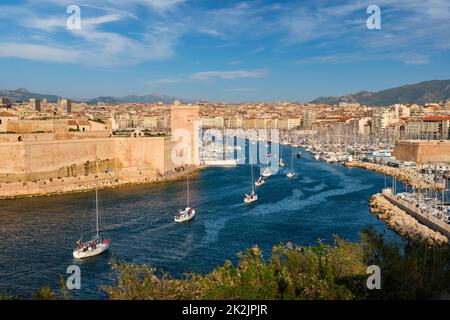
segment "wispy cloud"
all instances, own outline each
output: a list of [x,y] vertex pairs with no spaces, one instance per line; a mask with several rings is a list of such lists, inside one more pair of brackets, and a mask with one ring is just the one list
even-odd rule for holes
[[79,53],[68,50],[62,48],[40,45],[32,44],[10,43],[0,44],[0,57],[11,57],[34,60],[43,61],[50,61],[62,63],[71,63],[80,59],[81,57]]
[[[102,66],[111,66],[137,64],[147,61],[165,59],[174,55],[174,47],[182,33],[176,23],[166,24],[159,21],[149,24],[145,24],[141,33],[129,35],[120,32],[106,31],[103,26],[135,18],[126,11],[108,9],[106,14],[86,14],[82,10],[82,28],[78,30],[69,30],[66,26],[67,17],[64,5],[72,2],[61,0],[43,0],[61,7],[60,14],[50,13],[45,14],[28,6],[0,6],[0,17],[6,22],[13,22],[16,28],[20,28],[30,31],[18,33],[16,37],[4,34],[0,39],[0,51],[4,57],[13,57],[32,60],[75,63]],[[173,1],[165,3],[154,1],[144,1],[133,1],[161,9],[168,9],[183,1]],[[11,50],[12,48],[30,48],[34,54]],[[105,0],[98,2],[114,4],[115,0]],[[30,0],[30,4],[35,4],[35,0]]]
[[[408,64],[423,64],[432,60],[433,56],[449,49],[450,11],[448,0],[381,0],[377,3],[382,9],[382,30],[369,31],[364,24],[367,17],[366,9],[369,3],[365,0],[347,0],[339,2],[325,1],[306,1],[301,3],[289,0],[274,4],[270,1],[261,0],[214,4],[182,0],[26,0],[22,5],[0,5],[0,27],[9,29],[0,35],[0,50],[5,54],[24,59],[42,60],[44,56],[12,52],[11,48],[18,45],[33,46],[39,52],[61,50],[68,53],[61,59],[50,53],[47,60],[56,62],[69,61],[76,63],[109,66],[127,65],[172,58],[183,49],[182,45],[193,46],[183,40],[193,35],[207,38],[212,42],[202,41],[193,44],[198,50],[223,47],[238,49],[234,59],[238,60],[265,51],[269,54],[275,52],[299,52],[300,63],[340,63],[348,61],[386,60],[402,61]],[[82,31],[68,31],[65,26],[67,17],[65,9],[70,4],[80,5],[82,9]],[[217,73],[196,75],[196,77],[226,79],[232,75],[222,74],[212,70]],[[323,49],[321,55],[317,56],[318,49]],[[125,28],[126,24],[133,24],[131,28]],[[241,62],[236,61],[227,64],[233,65]],[[247,48],[255,48],[242,54]]]
[[318,1],[313,4],[295,7],[285,17],[282,22],[283,27],[286,31],[283,41],[286,46],[304,45],[310,45],[317,48],[321,47],[333,50],[340,48],[340,52],[327,54],[322,56],[312,56],[302,59],[301,63],[346,63],[354,61],[381,60],[401,61],[407,64],[424,64],[430,62],[430,56],[439,51],[446,50],[443,45],[450,29],[450,7],[447,0],[413,0],[409,1],[389,0],[380,1],[377,3],[381,9],[382,30],[367,30],[366,25],[367,14],[366,9],[368,5],[367,1],[358,1],[339,3]]
[[197,80],[223,79],[230,80],[242,78],[260,78],[265,77],[268,73],[268,71],[264,69],[260,69],[256,70],[246,70],[224,71],[206,71],[194,73],[191,77],[192,79]]
[[243,55],[245,56],[251,56],[260,52],[264,51],[265,49],[265,48],[261,46],[251,51],[246,53],[246,54]]
[[[172,77],[168,77],[146,81],[145,85],[149,87],[157,87],[177,83],[184,82],[203,81],[207,81],[217,79],[227,80],[244,79],[251,79],[262,78],[268,75],[268,71],[265,69],[260,69],[256,70],[244,70],[222,71],[205,71],[184,75],[180,75]],[[250,91],[248,90],[242,90],[245,91]]]
[[184,79],[182,78],[161,78],[163,79],[150,80],[145,82],[145,85],[149,87],[156,87],[160,86],[165,85],[176,83],[184,81]]
[[300,59],[294,62],[298,64],[351,64],[356,62],[371,61],[400,61],[406,63],[404,64],[417,65],[426,64],[430,62],[428,55],[417,54],[412,52],[400,52],[395,55],[389,53],[385,53],[353,52],[347,53],[340,53],[316,56]]

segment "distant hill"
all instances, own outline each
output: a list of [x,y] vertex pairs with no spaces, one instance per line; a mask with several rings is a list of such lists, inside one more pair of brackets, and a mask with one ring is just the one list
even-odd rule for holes
[[58,100],[58,95],[42,94],[29,92],[27,89],[21,88],[20,89],[12,90],[0,90],[0,96],[3,97],[7,97],[9,100],[18,102],[23,101],[27,101],[31,98],[46,99],[50,102],[57,102]]
[[92,104],[96,104],[100,102],[113,104],[116,103],[152,103],[159,102],[168,103],[172,103],[176,100],[182,100],[184,99],[179,99],[175,97],[170,96],[161,94],[150,94],[146,95],[130,95],[123,97],[114,97],[110,96],[98,97],[94,99],[90,99],[85,102]]
[[[172,103],[176,100],[179,100],[185,102],[193,102],[192,100],[184,99],[179,99],[175,97],[170,96],[161,94],[150,94],[141,96],[137,95],[130,95],[123,97],[113,97],[111,96],[99,97],[92,99],[72,99],[75,101],[80,102],[84,102],[92,104],[96,104],[99,102],[115,104],[116,103],[153,103],[155,102]],[[27,89],[21,88],[14,90],[0,90],[0,97],[6,97],[12,101],[20,102],[21,101],[27,101],[31,98],[46,99],[50,102],[58,102],[58,95],[43,94],[30,92]]]
[[311,102],[311,103],[324,104],[336,104],[343,102],[358,103],[371,106],[379,105],[381,106],[390,105],[398,103],[414,103],[416,104],[435,103],[450,99],[450,80],[432,80],[410,85],[406,85],[398,87],[377,92],[362,91],[352,94],[336,97],[321,97]]

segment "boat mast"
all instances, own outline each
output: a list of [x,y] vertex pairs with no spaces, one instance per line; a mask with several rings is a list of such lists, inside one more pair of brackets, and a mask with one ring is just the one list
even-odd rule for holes
[[253,169],[253,165],[251,162],[250,166],[251,170],[251,176],[252,192],[256,191],[255,190],[254,179]]
[[96,177],[96,190],[95,194],[96,200],[95,198],[96,206],[96,236],[99,237],[99,216],[98,199],[98,177]]
[[252,154],[250,146],[249,149],[249,160],[251,175],[251,181],[252,191],[254,194],[255,190],[255,185],[253,169]]
[[187,207],[190,207],[190,201],[189,186],[189,170],[188,165],[186,169],[187,169]]
[[99,166],[97,154],[97,147],[95,147],[95,151],[96,157],[95,161],[96,169],[96,173],[95,180],[96,184],[95,195],[96,215],[96,233],[97,239],[99,236],[99,216],[98,197],[98,184],[99,170]]
[[295,148],[291,147],[291,171],[293,171],[293,166],[294,158],[293,153],[294,155],[294,149]]

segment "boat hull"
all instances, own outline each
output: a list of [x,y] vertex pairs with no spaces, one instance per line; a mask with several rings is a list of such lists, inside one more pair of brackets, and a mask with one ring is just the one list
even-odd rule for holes
[[259,199],[257,198],[259,197],[255,196],[252,198],[248,197],[244,198],[244,202],[247,204],[249,204],[257,201]]
[[183,214],[179,215],[174,217],[174,221],[178,223],[181,223],[186,222],[192,220],[195,216],[196,213],[194,209],[192,209],[192,213],[188,214],[185,214],[186,211],[190,209],[188,207],[184,212],[183,210]]
[[101,243],[97,245],[95,249],[89,249],[85,251],[81,249],[75,250],[73,252],[73,257],[77,259],[83,259],[99,255],[105,252],[109,249],[109,243]]
[[261,174],[261,176],[265,177],[269,177],[273,174],[272,173],[271,171],[266,169],[267,170],[264,170]]

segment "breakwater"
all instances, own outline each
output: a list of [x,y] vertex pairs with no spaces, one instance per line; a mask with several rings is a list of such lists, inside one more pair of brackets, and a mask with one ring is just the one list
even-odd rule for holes
[[351,167],[355,167],[362,168],[376,172],[382,174],[391,176],[410,186],[415,189],[430,190],[440,190],[445,189],[445,185],[441,183],[431,183],[424,181],[418,172],[411,169],[397,168],[382,165],[368,162],[353,161],[351,162],[346,162],[344,166]]
[[439,244],[448,243],[448,238],[440,233],[421,223],[409,213],[399,206],[398,207],[398,202],[393,203],[393,197],[386,194],[382,194],[378,193],[378,194],[373,195],[369,203],[372,213],[378,213],[378,219],[385,220],[388,225],[399,234],[408,238],[413,238],[424,240],[431,244]]

